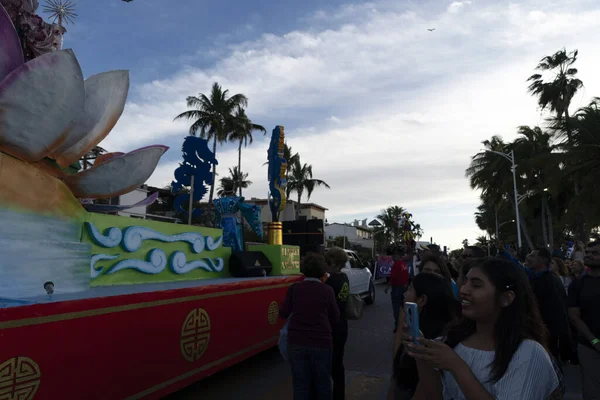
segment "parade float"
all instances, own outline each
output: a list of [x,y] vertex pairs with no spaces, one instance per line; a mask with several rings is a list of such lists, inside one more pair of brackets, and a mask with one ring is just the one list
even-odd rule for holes
[[[62,49],[62,23],[48,24],[36,15],[37,0],[0,0],[0,400],[79,399],[149,399],[161,397],[275,345],[282,325],[278,318],[278,309],[289,285],[299,280],[299,249],[281,244],[281,225],[272,222],[268,231],[269,244],[251,248],[265,256],[269,263],[238,267],[235,278],[230,272],[230,260],[244,251],[238,210],[256,233],[262,233],[259,211],[234,195],[214,201],[221,228],[166,223],[106,214],[124,207],[98,204],[90,199],[107,199],[126,193],[142,185],[151,175],[167,148],[160,145],[145,147],[128,153],[111,153],[100,156],[90,169],[79,171],[78,160],[108,135],[124,110],[129,84],[128,71],[112,71],[85,78],[73,51]],[[207,166],[217,162],[204,141],[197,138],[187,138],[183,144],[184,161],[175,173],[174,189],[190,186],[189,195],[182,194],[177,206],[199,198],[207,182],[213,182]],[[270,207],[275,216],[285,202],[285,159],[282,163],[283,127],[276,127],[269,152],[269,175],[272,197]],[[261,274],[248,273],[259,267]],[[146,203],[157,199],[151,195]]]

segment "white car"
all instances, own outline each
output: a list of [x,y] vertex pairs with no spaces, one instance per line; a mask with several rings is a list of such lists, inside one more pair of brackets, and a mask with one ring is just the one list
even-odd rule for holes
[[369,268],[362,263],[356,252],[349,250],[343,250],[347,253],[349,260],[346,265],[342,270],[348,277],[350,288],[350,294],[359,294],[364,300],[367,305],[373,304],[375,300],[375,289],[373,281],[373,276]]

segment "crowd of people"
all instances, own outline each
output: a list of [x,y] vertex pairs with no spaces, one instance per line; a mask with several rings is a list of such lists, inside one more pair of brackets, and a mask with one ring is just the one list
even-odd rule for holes
[[[583,400],[600,399],[600,312],[600,240],[584,246],[577,244],[571,252],[550,252],[543,248],[532,251],[521,259],[504,247],[492,258],[480,247],[466,247],[459,258],[449,259],[434,245],[420,253],[418,267],[413,255],[394,251],[394,263],[386,291],[391,289],[394,323],[393,374],[388,399],[561,399],[565,392],[562,374],[564,365],[575,364],[581,368]],[[345,312],[349,291],[348,279],[341,271],[347,260],[344,250],[333,248],[324,255],[310,254],[302,260],[302,271],[306,277],[303,282],[292,285],[280,310],[282,318],[290,318],[288,338],[295,399],[345,399],[343,358],[348,329]],[[406,326],[403,305],[407,301],[418,306],[420,337],[410,337]]]

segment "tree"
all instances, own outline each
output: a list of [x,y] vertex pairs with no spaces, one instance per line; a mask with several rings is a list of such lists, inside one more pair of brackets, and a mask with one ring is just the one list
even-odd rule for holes
[[[564,129],[570,143],[572,139],[572,132],[570,124],[570,120],[569,107],[574,96],[579,89],[583,87],[583,82],[576,77],[578,70],[572,66],[577,60],[578,50],[567,53],[566,49],[561,49],[551,56],[545,56],[539,63],[536,69],[542,72],[548,72],[553,75],[553,79],[549,81],[544,81],[542,74],[534,74],[527,80],[531,83],[529,87],[529,92],[538,97],[538,104],[542,110],[548,108],[557,115],[555,119],[564,121]],[[577,230],[581,240],[584,234],[584,217],[579,211],[576,217]],[[578,196],[580,191],[580,182],[574,181],[575,194]]]
[[296,192],[298,201],[297,200],[296,218],[298,218],[300,209],[301,200],[305,190],[307,193],[307,200],[309,200],[315,188],[319,186],[323,186],[330,189],[330,186],[324,181],[319,179],[313,178],[312,165],[306,164],[302,164],[299,155],[294,161],[290,169],[290,174],[288,182],[287,182],[289,193]]
[[465,248],[469,246],[469,242],[468,239],[464,239],[462,242],[463,248]]
[[569,107],[574,96],[579,89],[583,87],[583,82],[576,77],[578,70],[572,67],[577,60],[578,50],[568,53],[565,49],[561,49],[551,56],[545,56],[539,63],[536,69],[542,72],[549,72],[553,74],[554,78],[550,81],[544,81],[542,74],[534,74],[528,78],[528,82],[531,82],[528,88],[529,92],[538,97],[538,104],[542,110],[549,108],[551,112],[555,112],[558,119],[569,120]]
[[556,147],[552,142],[552,135],[538,127],[521,126],[518,131],[519,135],[512,144],[515,154],[519,161],[519,175],[525,178],[524,184],[527,191],[523,194],[529,198],[534,197],[541,203],[539,218],[541,224],[542,236],[542,240],[545,247],[552,249],[554,241],[552,209],[549,206],[549,197],[548,192],[552,177],[560,175],[560,171],[553,153]]
[[81,160],[83,170],[85,170],[94,165],[88,161],[93,160],[94,160],[100,156],[101,155],[107,153],[107,151],[103,148],[99,146],[95,146],[95,147],[82,157]]
[[402,241],[402,229],[398,223],[406,211],[403,207],[397,206],[390,206],[383,210],[376,218],[381,221],[383,225],[383,229],[382,229],[386,244],[398,243]]
[[[181,119],[194,120],[189,129],[189,133],[194,136],[199,132],[201,137],[208,140],[213,140],[213,152],[216,158],[217,147],[217,143],[224,143],[228,138],[228,130],[233,124],[231,120],[236,117],[232,114],[240,108],[247,106],[247,97],[242,94],[236,94],[230,97],[228,95],[228,90],[223,90],[219,84],[215,82],[208,98],[205,94],[200,93],[198,97],[194,96],[187,97],[187,106],[192,109],[184,112],[177,116],[175,120]],[[213,165],[213,180],[210,191],[209,200],[209,204],[212,204],[216,175],[216,165]]]
[[[239,141],[238,150],[238,163],[237,170],[241,172],[242,148],[242,144],[245,147],[253,142],[252,132],[258,130],[266,134],[266,129],[262,126],[254,123],[246,116],[244,108],[238,107],[234,116],[231,120],[231,125],[228,130],[229,132],[229,141]],[[243,185],[240,180],[237,186],[239,190],[239,195],[241,198]],[[239,177],[241,180],[241,175]]]
[[253,183],[248,180],[248,173],[243,173],[243,171],[239,171],[237,167],[233,167],[233,169],[229,168],[230,175],[220,179],[220,187],[217,192],[217,195],[221,197],[236,193],[240,187],[246,189]]
[[489,244],[488,238],[485,236],[480,236],[476,238],[476,241],[475,246],[483,248],[487,248]]

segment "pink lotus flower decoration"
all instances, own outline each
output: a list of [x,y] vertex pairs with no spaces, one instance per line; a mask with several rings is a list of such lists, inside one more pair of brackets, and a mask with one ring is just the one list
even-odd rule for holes
[[[0,4],[0,151],[4,152],[29,163],[37,163],[46,158],[54,159],[61,167],[65,168],[77,161],[104,139],[116,124],[123,112],[129,88],[129,71],[112,71],[92,76],[85,80],[79,64],[72,50],[63,50],[46,53],[25,63],[18,35],[6,11]],[[72,175],[57,173],[77,197],[88,198],[108,198],[128,192],[141,185],[151,176],[161,157],[168,148],[164,146],[150,146],[127,153],[111,153],[99,158],[91,169]]]

